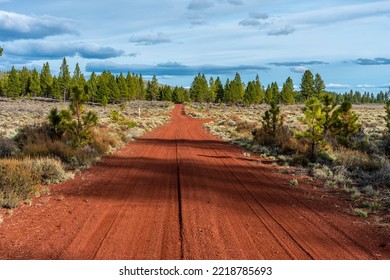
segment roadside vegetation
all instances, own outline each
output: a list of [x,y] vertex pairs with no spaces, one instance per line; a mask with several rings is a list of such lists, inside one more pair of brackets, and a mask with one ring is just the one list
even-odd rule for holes
[[[350,195],[355,209],[366,208],[376,211],[390,206],[390,91],[374,94],[367,92],[347,92],[343,94],[326,91],[324,82],[319,74],[313,75],[308,69],[302,76],[299,91],[295,90],[293,81],[289,76],[281,86],[274,82],[266,86],[262,85],[259,76],[245,85],[238,74],[223,83],[219,77],[206,77],[203,73],[195,76],[190,88],[163,86],[154,75],[148,82],[140,75],[132,73],[114,75],[109,70],[98,74],[92,73],[86,80],[77,63],[72,75],[64,57],[58,76],[52,76],[49,63],[45,63],[40,71],[23,68],[0,73],[0,173],[9,175],[0,177],[0,205],[7,207],[14,207],[20,201],[39,190],[41,185],[52,182],[59,182],[67,177],[68,172],[88,167],[107,153],[111,153],[126,142],[167,121],[173,103],[187,103],[186,113],[192,117],[212,118],[216,120],[206,125],[211,132],[225,140],[249,149],[263,158],[268,158],[285,167],[296,166],[304,167],[315,178],[325,180],[325,187],[342,190]],[[24,183],[11,183],[12,174],[18,174],[21,165],[30,163],[24,170],[35,170],[25,174],[30,174],[31,189],[22,187]],[[47,159],[47,168],[37,168],[35,162]],[[48,174],[56,169],[60,170],[52,179]]]
[[31,203],[31,197],[39,196],[43,193],[48,193],[49,185],[61,182],[72,177],[75,172],[89,167],[101,159],[104,155],[112,153],[127,142],[168,121],[174,103],[137,101],[108,105],[104,107],[85,104],[84,98],[76,88],[72,91],[72,99],[68,103],[26,99],[17,100],[5,99],[0,100],[1,113],[0,126],[0,207],[15,208],[21,203]]
[[[325,87],[320,75],[313,76],[306,72],[301,79],[300,91],[295,93],[301,96],[303,103],[291,105],[283,104],[280,92],[274,84],[274,89],[268,100],[267,104],[245,106],[241,105],[190,103],[185,113],[194,117],[205,118],[211,118],[215,120],[205,125],[210,132],[225,140],[249,150],[260,158],[268,158],[281,166],[281,172],[287,174],[294,174],[296,170],[315,179],[322,180],[325,187],[333,191],[341,192],[348,196],[354,213],[360,216],[364,216],[390,210],[390,157],[389,149],[390,129],[389,125],[390,117],[390,102],[379,104],[353,104],[346,98],[338,99],[337,95],[325,91]],[[297,185],[298,181],[293,181],[290,185]]]

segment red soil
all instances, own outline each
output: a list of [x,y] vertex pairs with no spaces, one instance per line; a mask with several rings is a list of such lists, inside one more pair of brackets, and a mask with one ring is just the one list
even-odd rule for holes
[[0,259],[390,259],[390,241],[388,229],[377,227],[372,219],[358,217],[350,213],[348,203],[323,190],[313,188],[300,179],[298,187],[290,187],[291,175],[277,173],[275,167],[269,164],[259,163],[253,157],[244,157],[239,149],[217,139],[202,129],[203,121],[190,118],[182,114],[183,106],[176,106],[170,123],[129,144],[115,155],[107,157],[93,168],[82,172],[73,179],[51,188],[51,195],[34,199],[32,207],[25,205],[15,210],[12,216],[6,216],[0,226]]

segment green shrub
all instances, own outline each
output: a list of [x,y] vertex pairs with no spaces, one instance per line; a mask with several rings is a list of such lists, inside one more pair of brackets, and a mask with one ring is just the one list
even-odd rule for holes
[[366,211],[356,208],[354,210],[357,215],[363,217],[368,217],[368,213]]
[[297,186],[298,184],[298,180],[297,179],[293,179],[290,181],[290,185],[293,186]]
[[59,160],[51,158],[40,158],[32,161],[32,166],[35,173],[39,176],[41,183],[45,185],[55,183],[53,184],[59,183],[63,181],[67,178],[67,175],[63,165]]

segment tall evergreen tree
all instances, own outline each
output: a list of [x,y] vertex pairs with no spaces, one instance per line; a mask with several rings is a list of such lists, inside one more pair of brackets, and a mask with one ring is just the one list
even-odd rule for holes
[[52,77],[49,64],[47,61],[46,64],[45,62],[41,71],[40,77],[41,95],[47,97],[51,97],[52,95],[51,91],[52,83]]
[[147,100],[152,101],[159,100],[160,98],[159,93],[160,95],[158,80],[156,76],[154,75],[152,78],[152,80],[148,81],[146,91],[146,98]]
[[62,94],[62,88],[59,80],[60,79],[55,76],[53,76],[52,83],[52,96],[57,99],[59,100],[62,99],[63,95]]
[[88,91],[88,95],[91,101],[91,102],[95,102],[95,98],[97,93],[97,78],[95,72],[92,72],[89,79],[88,80],[87,85]]
[[138,85],[139,83],[138,90],[136,98],[139,100],[144,100],[145,98],[146,92],[145,87],[145,83],[143,79],[142,74],[140,74],[138,80]]
[[160,100],[163,101],[172,101],[172,90],[170,86],[166,85],[162,87],[160,87]]
[[28,91],[29,81],[31,74],[31,72],[26,68],[28,67],[23,67],[19,74],[20,86],[21,92],[20,90],[20,95],[23,96],[27,95]]
[[314,87],[314,79],[313,75],[310,70],[306,70],[303,75],[301,81],[300,88],[301,92],[301,96],[304,101],[309,99],[310,98],[315,96]]
[[124,101],[129,99],[129,90],[127,84],[126,79],[123,74],[122,71],[119,76],[116,78],[119,92],[119,96],[120,100]]
[[59,83],[63,98],[64,103],[69,97],[70,85],[71,79],[68,65],[65,56],[61,65],[60,70],[58,77],[58,83]]
[[108,83],[109,93],[108,91],[109,100],[110,102],[114,102],[118,101],[120,97],[120,93],[119,88],[115,77],[109,70],[108,73]]
[[7,86],[7,96],[10,97],[17,98],[15,97],[20,97],[21,87],[19,76],[14,66],[13,66],[9,74]]
[[244,99],[244,104],[247,105],[254,104],[255,102],[255,95],[256,93],[255,82],[251,81],[249,81],[245,90]]
[[204,101],[207,102],[215,102],[216,97],[215,86],[215,82],[213,77],[211,76],[209,80],[209,89],[206,94],[204,98]]
[[231,102],[234,103],[238,103],[243,102],[245,91],[244,83],[242,81],[239,73],[237,72],[234,79],[230,84],[229,88],[231,96]]
[[216,98],[216,102],[220,103],[223,102],[224,98],[224,90],[223,85],[219,77],[217,77],[214,83],[215,92]]
[[321,75],[317,73],[315,76],[313,88],[314,91],[314,95],[318,98],[319,98],[321,94],[325,91],[325,84],[323,80],[322,79]]
[[263,102],[264,98],[264,90],[261,84],[260,79],[258,75],[257,74],[255,79],[254,86],[254,103],[257,104],[261,104]]
[[281,92],[281,102],[285,104],[291,104],[295,103],[295,93],[294,89],[293,80],[290,78],[292,77],[288,77],[286,81],[283,85]]
[[198,75],[194,77],[194,79],[190,88],[190,96],[193,101],[197,102],[201,102],[205,101],[205,96],[209,95],[208,94],[209,89],[207,80],[204,74],[198,74]]
[[139,86],[138,77],[133,74],[130,74],[130,72],[127,72],[126,78],[126,82],[128,91],[128,98],[129,100],[133,100],[136,99],[139,90]]
[[37,96],[39,93],[41,89],[40,84],[40,79],[38,71],[34,68],[29,79],[28,86],[28,93],[32,96]]
[[97,88],[95,102],[97,102],[105,106],[108,104],[109,100],[109,86],[108,88],[109,79],[107,71],[103,71],[101,75],[97,77]]

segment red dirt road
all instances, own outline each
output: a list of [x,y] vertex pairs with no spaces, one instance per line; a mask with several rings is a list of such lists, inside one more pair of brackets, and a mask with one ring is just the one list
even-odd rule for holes
[[348,204],[321,190],[306,186],[290,187],[291,175],[278,174],[270,164],[260,164],[252,157],[244,157],[239,149],[217,139],[202,129],[204,121],[192,119],[182,114],[183,106],[177,106],[172,114],[172,121],[128,145],[114,156],[106,157],[102,162],[62,184],[52,187],[52,195],[35,199],[32,206],[22,206],[0,224],[0,259],[390,259],[390,240],[387,229],[377,227],[370,219],[357,217],[348,213]]

